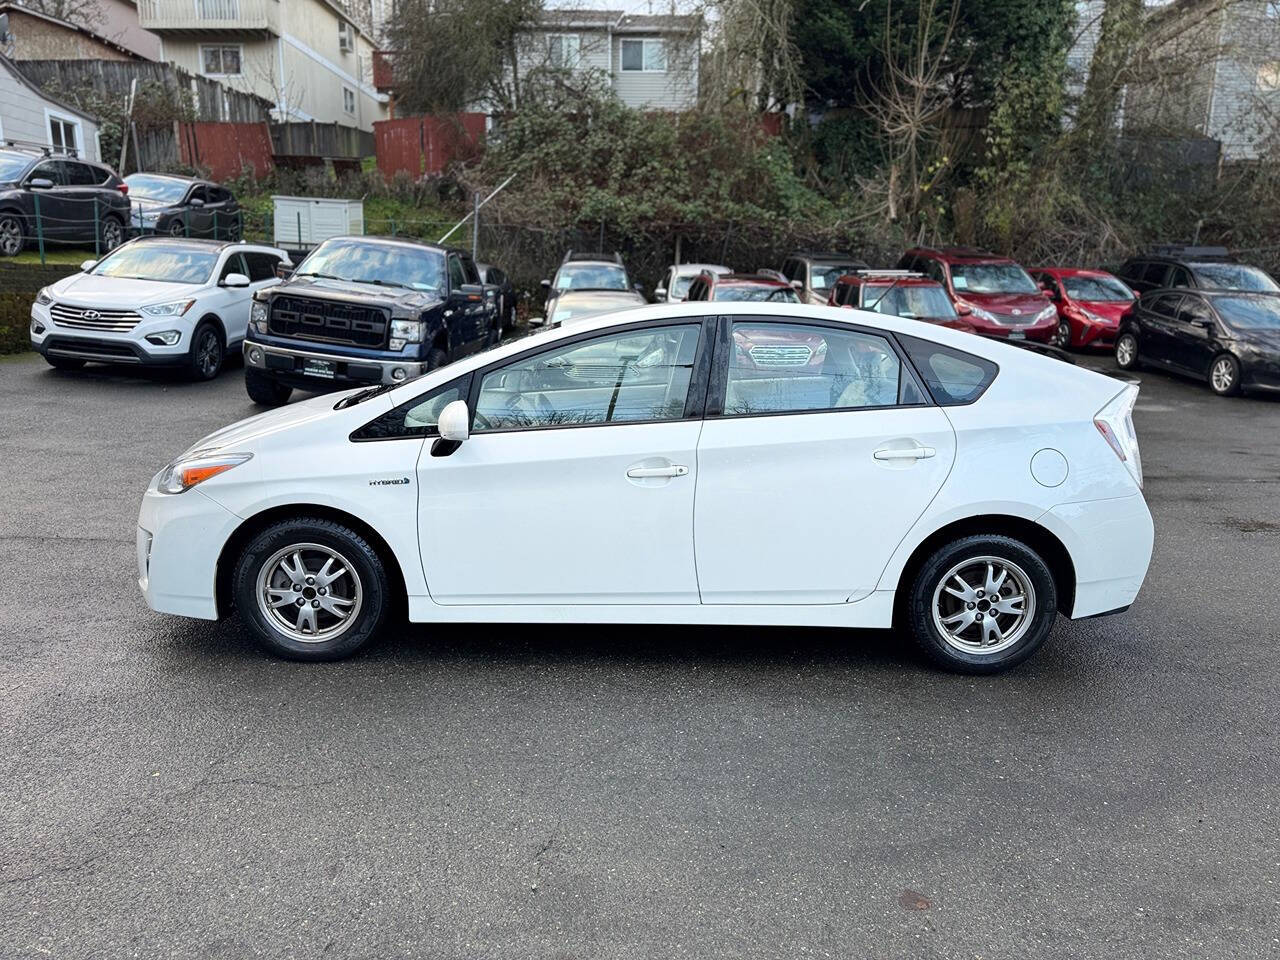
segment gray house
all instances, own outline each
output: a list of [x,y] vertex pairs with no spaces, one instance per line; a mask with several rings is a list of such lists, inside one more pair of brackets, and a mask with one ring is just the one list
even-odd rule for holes
[[570,75],[593,73],[606,83],[624,104],[637,109],[684,110],[695,106],[698,98],[699,58],[702,18],[694,15],[629,15],[617,10],[574,10],[544,10],[537,24],[527,29],[520,42],[519,63],[523,75],[545,68],[569,71]]
[[28,146],[47,146],[56,152],[73,152],[87,160],[100,161],[99,125],[96,119],[82,111],[47,96],[25,78],[11,61],[0,55],[0,142],[13,142]]

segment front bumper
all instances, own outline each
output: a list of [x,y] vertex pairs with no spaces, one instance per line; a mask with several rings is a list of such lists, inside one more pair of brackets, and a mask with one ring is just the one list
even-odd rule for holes
[[[55,357],[109,363],[155,366],[179,365],[188,361],[193,323],[185,317],[144,318],[131,330],[121,332],[88,330],[60,325],[53,322],[48,305],[33,303],[30,314],[29,337],[33,349],[46,358]],[[147,335],[176,329],[181,335],[176,343],[168,346],[153,344],[146,340]]]
[[158,612],[203,619],[216,619],[218,615],[216,596],[217,563],[223,547],[242,520],[196,489],[173,495],[159,493],[154,477],[143,498],[139,514],[136,538],[139,586],[149,607]]
[[[311,391],[335,390],[371,384],[398,384],[426,372],[426,364],[415,360],[397,358],[391,360],[363,357],[355,357],[284,347],[246,340],[242,348],[246,367],[264,372],[272,378],[295,388]],[[306,372],[309,361],[333,365],[333,377],[314,375]]]

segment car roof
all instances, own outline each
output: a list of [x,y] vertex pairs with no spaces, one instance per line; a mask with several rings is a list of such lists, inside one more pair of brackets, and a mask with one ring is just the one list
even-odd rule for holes
[[935,279],[925,276],[905,276],[889,271],[881,274],[873,270],[852,274],[846,274],[837,279],[836,283],[849,283],[855,285],[864,285],[869,284],[884,285],[893,284],[897,286],[936,287],[942,288],[942,284]]
[[708,272],[721,276],[732,273],[730,268],[723,265],[707,263],[681,263],[672,265],[677,277],[691,275],[695,276],[704,272]]
[[731,274],[716,275],[715,280],[717,285],[751,286],[790,287],[790,284],[772,277],[758,274]]
[[213,182],[204,179],[185,175],[146,171],[135,171],[125,178],[136,176],[146,176],[185,182],[188,183],[200,183],[209,184]]
[[978,248],[962,246],[952,246],[950,247],[917,247],[907,251],[907,255],[924,255],[939,258],[949,262],[976,263],[1017,263],[1011,257],[1003,256]]
[[1102,276],[1117,279],[1111,272],[1100,268],[1053,267],[1033,267],[1027,268],[1029,272],[1044,273],[1055,277],[1082,276]]
[[359,235],[348,234],[326,238],[325,243],[330,240],[363,241],[380,244],[404,246],[429,249],[441,252],[463,255],[470,258],[470,251],[461,248],[439,244],[411,237],[363,234]]
[[229,240],[221,240],[193,237],[174,237],[156,234],[150,234],[133,238],[120,246],[135,244],[190,247],[195,246],[204,247],[212,251],[220,251],[231,248],[256,252],[270,252],[284,254],[283,250],[268,244]]
[[648,303],[640,294],[633,290],[599,289],[581,289],[562,291],[557,299],[560,303],[571,302],[596,303],[637,302],[642,303]]

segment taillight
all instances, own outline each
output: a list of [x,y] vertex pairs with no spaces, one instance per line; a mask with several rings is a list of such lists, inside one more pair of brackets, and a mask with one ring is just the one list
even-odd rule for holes
[[1100,434],[1131,474],[1140,488],[1144,485],[1140,452],[1132,418],[1132,414],[1139,391],[1137,385],[1128,385],[1095,415],[1094,424]]
[[129,192],[129,188],[127,183],[122,182],[118,185],[118,189],[122,194],[127,196]]

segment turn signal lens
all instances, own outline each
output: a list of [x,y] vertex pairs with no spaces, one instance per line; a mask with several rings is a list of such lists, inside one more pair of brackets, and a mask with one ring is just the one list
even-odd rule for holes
[[212,454],[204,455],[198,454],[175,461],[167,466],[162,472],[158,482],[158,491],[169,494],[179,494],[210,478],[233,468],[251,459],[252,453],[240,453],[221,455]]

